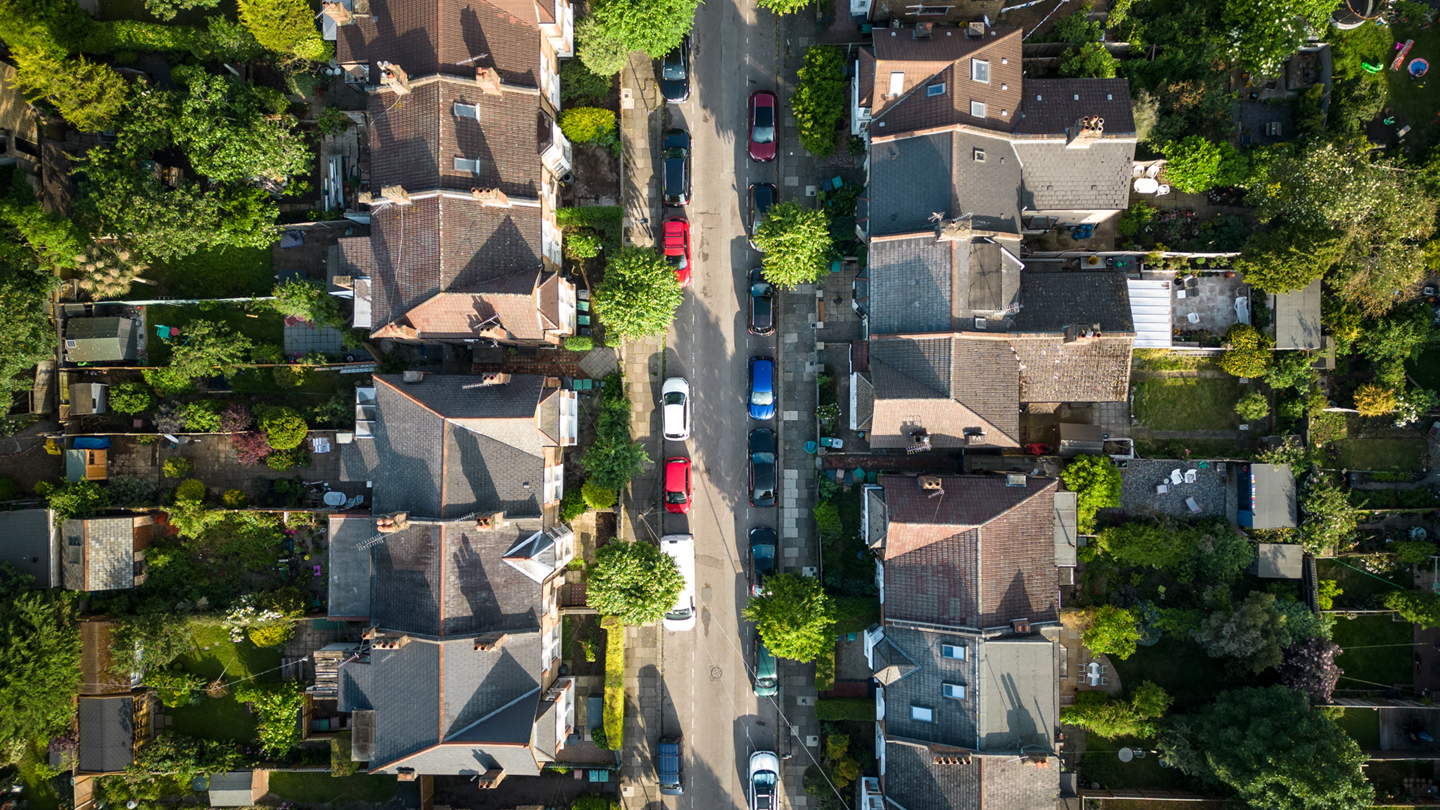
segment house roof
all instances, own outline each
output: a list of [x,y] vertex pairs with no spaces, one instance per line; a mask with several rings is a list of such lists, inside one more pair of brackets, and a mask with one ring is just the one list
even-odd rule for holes
[[405,511],[413,517],[456,518],[478,511],[502,510],[514,517],[541,515],[545,447],[554,445],[541,431],[537,412],[544,390],[544,377],[515,374],[507,384],[467,389],[479,380],[473,376],[425,375],[419,383],[403,383],[398,375],[375,375],[377,413],[374,430],[374,468],[368,473],[374,482],[373,507],[377,513]]
[[[65,359],[70,362],[115,362],[135,358],[137,350],[137,331],[136,322],[128,318],[110,317],[80,317],[67,319],[65,323]],[[75,341],[76,345],[71,347],[69,341]]]
[[872,238],[867,272],[872,283],[869,310],[870,331],[875,334],[938,332],[973,329],[975,316],[991,319],[1019,302],[1023,264],[1013,251],[1018,251],[1018,243],[980,237],[969,241],[939,241],[932,232],[902,237]]
[[[1016,27],[991,27],[980,37],[969,37],[966,29],[936,29],[927,39],[915,39],[912,32],[892,29],[875,33],[874,42],[875,66],[871,101],[874,132],[889,135],[940,126],[963,124],[1007,132],[1013,124],[1020,103],[1022,74],[1022,30]],[[988,63],[989,82],[972,80],[972,59]],[[971,116],[971,101],[985,103],[985,115]],[[936,87],[943,82],[946,88],[930,96],[927,87]],[[900,84],[900,94],[889,93],[895,83]],[[897,72],[904,75],[899,81],[891,77]]]
[[994,446],[1018,446],[1019,428],[1018,412],[1019,366],[1015,351],[1007,340],[991,337],[970,339],[949,335],[924,336],[871,340],[870,361],[875,397],[871,442],[873,447],[902,447],[913,443],[909,435],[919,428],[926,429],[935,447],[957,447],[967,445],[966,431],[983,433],[985,443]]
[[81,676],[79,688],[80,694],[93,695],[129,693],[131,689],[130,678],[116,675],[112,672],[111,633],[118,624],[111,620],[91,620],[80,621],[81,643]]
[[[871,215],[867,225],[872,236],[934,232],[933,214],[953,219],[966,214],[975,229],[1019,235],[1022,167],[1010,143],[998,134],[958,129],[887,140],[877,140],[871,144],[871,181],[868,194]],[[950,183],[936,182],[936,177],[949,177]]]
[[1292,544],[1259,543],[1257,547],[1257,556],[1251,567],[1251,572],[1257,576],[1265,578],[1302,579],[1305,553],[1303,546]]
[[546,280],[537,284],[537,272],[521,271],[505,278],[479,284],[463,292],[441,292],[406,313],[405,319],[423,338],[438,339],[472,337],[483,329],[498,327],[506,331],[514,340],[541,340],[549,330],[558,328],[558,312],[555,321],[546,317],[540,307],[541,290],[558,285],[558,274],[540,272],[539,277]]
[[28,509],[0,513],[0,562],[9,563],[21,573],[34,578],[31,587],[44,589],[62,584],[56,536],[54,530],[54,514],[47,509]]
[[1249,478],[1250,490],[1247,498],[1242,485],[1240,512],[1251,512],[1251,521],[1247,526],[1258,529],[1293,528],[1297,526],[1296,488],[1294,475],[1288,464],[1251,464]]
[[916,477],[881,476],[888,519],[883,555],[888,597],[885,607],[887,620],[906,620],[984,629],[1006,625],[1016,619],[1047,622],[1058,617],[1057,592],[1058,582],[1054,551],[1054,495],[1058,486],[1054,480],[1028,478],[1024,487],[1009,486],[1005,477],[967,476],[940,476],[942,496],[921,488]]
[[62,527],[63,573],[65,588],[92,592],[133,588],[135,584],[135,548],[136,518],[129,516],[65,521]]
[[368,543],[376,534],[370,516],[349,516],[333,514],[328,517],[329,536],[328,555],[328,617],[339,620],[369,620],[371,613],[372,553]]
[[[497,95],[484,93],[474,82],[443,78],[417,83],[404,99],[389,91],[369,94],[372,188],[400,185],[412,192],[442,188],[467,193],[473,188],[498,188],[508,196],[537,199],[541,196],[540,136],[548,142],[552,130],[550,117],[542,111],[534,93],[510,91]],[[478,119],[456,115],[456,104],[475,105]],[[480,161],[476,171],[456,169],[456,158]]]
[[1131,138],[1124,140],[1100,139],[1083,148],[1070,148],[1062,139],[1013,141],[1013,148],[1023,168],[1022,177],[1021,207],[1026,210],[1122,210],[1128,207],[1131,177],[1134,164],[1135,141]]
[[1135,132],[1128,80],[1121,78],[1100,79],[1088,78],[1029,79],[1024,80],[1024,92],[1020,106],[1020,114],[1014,125],[1015,135],[1062,135],[1080,119],[1086,116],[1102,117],[1104,135],[1114,138],[1133,137]]
[[79,771],[87,773],[110,773],[122,771],[133,762],[134,731],[133,720],[134,700],[129,694],[116,696],[96,697],[83,696],[78,698],[78,726],[79,742],[78,749]]
[[511,633],[496,650],[476,650],[473,638],[444,641],[415,640],[394,650],[375,650],[367,657],[340,665],[340,711],[373,710],[375,719],[374,747],[371,772],[394,773],[397,767],[409,767],[426,774],[476,774],[500,766],[511,776],[539,774],[538,767],[528,746],[541,699],[542,645],[538,629]]
[[541,48],[536,6],[501,0],[494,4],[477,0],[445,0],[426,2],[419,0],[370,0],[371,17],[357,16],[355,24],[338,28],[337,55],[338,62],[371,62],[373,76],[378,61],[390,61],[400,66],[413,78],[437,73],[472,77],[477,67],[496,67],[508,83],[538,88]]
[[1275,348],[1282,350],[1316,350],[1322,347],[1321,324],[1321,279],[1317,278],[1301,290],[1275,295]]
[[1008,810],[1055,810],[1059,790],[1059,766],[1052,762],[1049,768],[1041,768],[1027,761],[1017,761],[1014,755],[972,757],[970,765],[948,764],[955,752],[942,747],[887,738],[885,751],[886,773],[884,780],[885,795],[900,807],[933,810],[978,810],[985,807],[999,807]]

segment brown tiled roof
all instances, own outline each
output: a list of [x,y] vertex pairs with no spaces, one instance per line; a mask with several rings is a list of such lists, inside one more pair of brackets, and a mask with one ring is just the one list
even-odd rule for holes
[[[398,97],[390,91],[370,95],[372,187],[399,185],[411,193],[441,188],[467,192],[474,188],[498,188],[509,196],[533,199],[540,197],[542,168],[538,149],[541,112],[537,96],[522,92],[507,91],[498,96],[484,94],[478,86],[447,79],[419,83],[408,96]],[[479,120],[455,115],[455,104],[477,105]],[[456,170],[456,158],[479,161],[478,172]]]
[[545,322],[545,329],[558,329],[561,325],[560,302],[560,289],[561,279],[557,273],[547,272],[542,275],[536,291],[540,316]]
[[883,476],[879,482],[885,488],[888,523],[884,560],[887,586],[886,618],[984,628],[1000,626],[1020,617],[1043,622],[1057,618],[1057,576],[1054,561],[1053,502],[1058,483],[1052,479],[1028,479],[1025,487],[1009,486],[1005,477],[941,476],[942,496],[921,488],[916,478]]
[[1062,338],[1017,336],[1012,342],[1020,363],[1020,402],[1108,402],[1123,401],[1128,398],[1128,385],[1134,336],[1129,335],[1107,335],[1100,338],[1065,343]]
[[1109,136],[1134,136],[1135,129],[1127,79],[1064,78],[1060,79],[1030,79],[1025,82],[1019,118],[1013,123],[1016,135],[1064,135],[1067,129],[1084,116],[1097,115],[1104,119],[1104,135]]
[[874,82],[876,65],[876,58],[872,47],[862,47],[858,53],[858,66],[857,73],[858,77],[859,105],[863,107],[871,107],[874,95],[875,86]]
[[[872,116],[885,124],[872,124],[875,134],[887,135],[956,124],[965,124],[1008,132],[1014,124],[1021,97],[1022,67],[1022,31],[1018,28],[989,28],[983,38],[966,37],[966,29],[935,29],[929,39],[914,40],[906,31],[878,32],[875,41],[876,60],[872,94]],[[989,62],[990,82],[971,80],[971,59],[980,59]],[[900,97],[888,96],[890,76],[895,70],[906,74]],[[970,115],[972,99],[986,104],[984,118]],[[927,97],[925,88],[942,82],[946,85],[944,93]]]
[[437,294],[406,313],[405,318],[424,337],[438,339],[471,337],[485,327],[498,325],[511,333],[512,338],[522,340],[539,340],[545,337],[546,330],[554,327],[537,307],[536,273],[520,272],[464,290]]
[[507,82],[537,88],[541,54],[539,27],[534,6],[500,0],[497,6],[483,0],[371,0],[372,17],[356,17],[356,23],[338,28],[337,54],[339,62],[370,62],[374,76],[378,61],[390,61],[401,67],[413,79],[438,73],[472,77],[476,67],[498,67]]

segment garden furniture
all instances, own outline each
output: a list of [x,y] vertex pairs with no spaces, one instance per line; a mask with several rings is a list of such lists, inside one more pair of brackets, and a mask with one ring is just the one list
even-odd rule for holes
[[1169,491],[1169,486],[1163,483],[1157,485],[1155,490],[1157,494],[1167,494]]
[[1193,514],[1198,514],[1202,511],[1200,507],[1193,497],[1186,498],[1186,504]]
[[1187,484],[1191,484],[1196,483],[1198,475],[1197,469],[1189,469],[1184,474],[1184,482]]
[[1182,483],[1182,472],[1180,468],[1175,468],[1170,474],[1170,483],[1177,486]]

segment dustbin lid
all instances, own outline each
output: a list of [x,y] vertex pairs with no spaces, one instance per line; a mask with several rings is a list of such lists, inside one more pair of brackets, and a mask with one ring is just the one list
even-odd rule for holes
[[323,499],[324,503],[329,506],[337,506],[342,505],[347,501],[347,497],[343,492],[335,491],[325,492]]

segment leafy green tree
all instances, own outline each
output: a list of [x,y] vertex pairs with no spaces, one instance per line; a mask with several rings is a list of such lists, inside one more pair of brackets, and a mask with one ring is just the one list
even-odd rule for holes
[[1326,712],[1310,710],[1306,694],[1281,686],[1246,688],[1221,692],[1207,707],[1199,720],[1199,745],[1213,774],[1236,790],[1242,800],[1257,810],[1314,810],[1318,808],[1365,808],[1373,804],[1374,792],[1360,767],[1367,759],[1353,739],[1342,730]]
[[1180,141],[1170,141],[1160,145],[1160,151],[1166,156],[1165,180],[1181,192],[1199,193],[1218,186],[1234,185],[1244,181],[1244,159],[1230,143],[1218,144],[1200,135],[1192,135]]
[[78,130],[88,132],[106,129],[123,108],[127,93],[125,80],[108,65],[92,62],[82,56],[66,60],[60,52],[35,48],[19,50],[15,55],[17,66],[16,83],[24,90],[26,99],[32,102],[47,101],[53,104],[62,117]]
[[589,508],[598,510],[603,509],[608,509],[615,506],[618,494],[616,490],[603,487],[592,481],[586,481],[582,487],[581,491],[584,502]]
[[1272,354],[1265,377],[1266,382],[1274,389],[1278,391],[1289,388],[1307,389],[1317,374],[1314,368],[1315,356],[1305,351],[1277,351]]
[[178,102],[178,118],[171,124],[174,141],[186,151],[197,173],[218,183],[245,182],[260,178],[278,181],[306,173],[311,165],[312,154],[299,130],[298,120],[287,113],[288,103],[279,91],[207,72],[201,67],[180,66],[171,73],[187,90]]
[[603,0],[591,5],[591,16],[576,23],[579,56],[591,71],[600,76],[614,75],[623,67],[630,51],[641,51],[653,58],[659,58],[677,46],[692,27],[698,0]]
[[578,19],[574,26],[578,60],[594,75],[610,78],[619,73],[627,63],[630,51],[622,39],[591,14]]
[[346,325],[340,311],[336,297],[329,294],[322,283],[294,278],[278,283],[274,288],[270,305],[283,316],[301,318],[325,327],[342,328]]
[[1124,660],[1134,653],[1141,635],[1137,622],[1136,612],[1108,604],[1088,613],[1085,629],[1082,634],[1082,643],[1094,653],[1109,656]]
[[123,618],[111,633],[111,652],[112,674],[118,677],[126,677],[133,671],[148,673],[166,668],[179,657],[192,651],[194,647],[190,619],[169,610],[147,605],[141,612]]
[[574,106],[597,106],[603,104],[612,88],[614,78],[597,74],[589,69],[582,59],[571,59],[562,63],[560,70],[560,78],[562,107],[567,108]]
[[1420,541],[1397,541],[1390,544],[1390,551],[1395,554],[1400,562],[1406,564],[1417,564],[1430,562],[1430,558],[1440,550],[1435,543]]
[[845,60],[842,52],[836,47],[815,45],[807,48],[803,65],[798,72],[798,81],[790,102],[802,146],[816,157],[829,157],[836,149],[836,134],[845,117],[849,85],[845,78]]
[[604,615],[617,617],[627,624],[644,625],[658,620],[675,605],[684,586],[684,578],[673,559],[649,543],[612,540],[597,551],[587,579],[587,598],[589,605]]
[[[188,785],[195,777],[229,771],[241,765],[245,758],[238,745],[232,742],[187,737],[168,730],[161,732],[137,753],[135,762],[130,766],[125,783],[157,783],[163,786],[167,780],[154,779],[156,775],[171,776],[177,782]],[[125,801],[111,801],[114,806],[123,806]]]
[[1212,612],[1192,635],[1211,657],[1235,658],[1249,671],[1256,673],[1279,665],[1287,638],[1281,626],[1284,619],[1276,606],[1276,597],[1270,593],[1253,591],[1230,613]]
[[1067,489],[1077,493],[1079,531],[1087,534],[1094,532],[1096,516],[1099,509],[1120,506],[1122,480],[1118,470],[1107,456],[1081,455],[1071,460],[1062,471],[1061,477]]
[[675,312],[683,300],[683,292],[673,268],[651,247],[628,246],[609,256],[603,281],[594,292],[594,309],[609,334],[622,339],[648,337],[663,334],[673,320]]
[[212,8],[219,4],[219,0],[145,0],[145,9],[161,21],[169,21],[181,12],[199,8]]
[[284,756],[301,741],[299,722],[305,700],[304,685],[298,682],[293,681],[285,683],[247,686],[236,690],[236,700],[252,704],[260,719],[257,725],[257,737],[262,751],[270,757],[277,758]]
[[1244,421],[1255,421],[1265,418],[1269,413],[1269,401],[1262,393],[1256,391],[1245,395],[1238,400],[1235,406],[1235,411]]
[[146,685],[155,691],[165,708],[178,708],[188,706],[198,693],[202,692],[206,684],[202,677],[180,670],[163,669],[147,673],[145,680]]
[[303,0],[239,0],[240,18],[259,44],[270,51],[311,61],[328,61],[334,50],[322,39],[314,14]]
[[30,578],[17,575],[8,564],[0,567],[0,707],[0,750],[11,752],[37,738],[47,739],[68,729],[74,713],[72,698],[77,693],[80,677],[80,638],[77,623],[76,592],[30,590]]
[[109,505],[109,493],[93,481],[83,480],[70,483],[53,491],[48,498],[50,507],[60,519],[86,519],[94,516],[97,511]]
[[48,293],[59,281],[55,274],[39,274],[33,255],[16,244],[0,245],[0,311],[7,313],[0,343],[0,393],[9,396],[18,391],[31,389],[34,384],[34,374],[22,377],[40,361],[54,356],[56,333],[49,319]]
[[1440,627],[1440,595],[1430,592],[1423,592],[1394,590],[1386,593],[1383,604],[1387,609],[1396,611],[1405,620],[1425,628]]
[[746,619],[755,622],[760,637],[767,648],[778,657],[804,662],[810,662],[834,646],[835,603],[826,593],[818,579],[791,573],[784,573],[766,579],[766,593],[751,599],[742,614]]
[[1236,324],[1227,331],[1225,338],[1230,347],[1221,357],[1221,367],[1228,373],[1240,378],[1253,378],[1263,376],[1268,369],[1273,342],[1269,337],[1252,326],[1245,324]]
[[308,432],[308,426],[304,419],[297,411],[285,406],[270,406],[262,405],[255,408],[255,414],[259,428],[265,434],[267,443],[275,450],[280,451],[289,450],[300,446]]
[[1436,327],[1429,307],[1420,301],[1395,308],[1384,316],[1368,323],[1362,330],[1363,338],[1358,344],[1359,352],[1377,365],[1392,361],[1417,361],[1424,350],[1440,341],[1440,331]]
[[1060,75],[1064,77],[1091,78],[1115,78],[1119,61],[1100,42],[1088,42],[1082,45],[1069,49],[1061,59],[1060,66]]
[[1345,491],[1336,487],[1327,475],[1317,472],[1308,475],[1300,489],[1298,504],[1302,516],[1299,534],[1307,550],[1314,554],[1319,554],[1354,535],[1359,522],[1360,510],[1353,505]]
[[1326,30],[1328,17],[1336,8],[1326,0],[1226,0],[1223,13],[1223,30],[1227,32],[1227,43],[1231,54],[1244,70],[1266,78],[1279,75],[1284,63],[1305,41],[1308,25],[1318,30]]
[[592,107],[572,107],[561,112],[560,121],[562,132],[566,138],[576,143],[591,143],[614,131],[617,125],[616,114],[607,109]]
[[772,284],[787,289],[819,280],[828,270],[828,264],[834,249],[829,227],[829,217],[823,209],[804,208],[794,201],[781,201],[773,205],[755,235],[754,241],[765,253],[763,264],[765,279]]
[[816,533],[823,541],[839,539],[844,530],[838,509],[832,501],[821,501],[813,510],[816,523]]
[[1102,737],[1113,738],[1128,736],[1133,737],[1150,737],[1155,735],[1157,728],[1156,723],[1169,708],[1172,698],[1162,688],[1150,681],[1144,681],[1134,691],[1129,700],[1114,698],[1102,691],[1087,691],[1076,693],[1074,705],[1061,708],[1061,723],[1081,727]]
[[788,14],[797,12],[812,5],[813,0],[757,0],[757,5],[770,10],[778,14]]
[[190,381],[196,378],[232,371],[236,365],[243,363],[252,344],[248,337],[232,331],[224,325],[209,321],[199,320],[184,325],[186,341],[172,346],[171,362],[164,368],[144,372],[147,383],[162,393],[178,393],[174,390],[178,384],[182,391],[188,388]]

